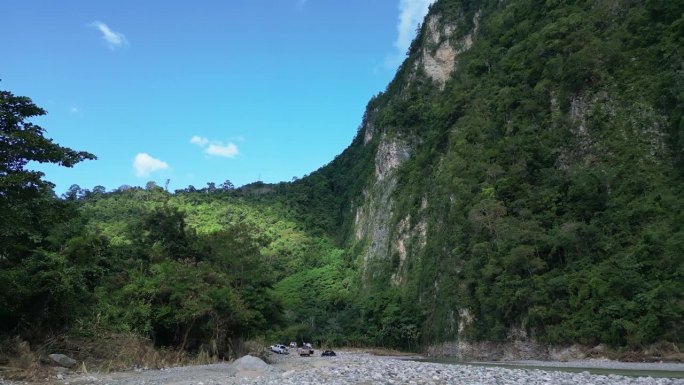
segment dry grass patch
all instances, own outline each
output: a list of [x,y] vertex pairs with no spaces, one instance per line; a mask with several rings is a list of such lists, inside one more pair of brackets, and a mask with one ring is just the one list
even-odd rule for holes
[[0,378],[5,378],[10,380],[29,381],[38,381],[50,377],[52,373],[50,369],[41,364],[40,357],[42,355],[32,349],[29,343],[18,338],[12,338],[0,341]]
[[105,334],[96,339],[72,337],[61,335],[46,339],[41,345],[32,347],[26,342],[18,338],[7,339],[0,341],[0,378],[45,383],[47,378],[54,378],[57,371],[68,369],[57,369],[46,356],[52,353],[62,353],[74,359],[79,363],[70,370],[84,373],[120,371],[141,368],[157,369],[175,366],[217,363],[219,359],[216,355],[204,350],[195,355],[179,350],[167,348],[155,348],[150,341],[132,334]]
[[158,369],[175,366],[214,363],[219,360],[216,356],[206,351],[202,351],[196,355],[192,355],[184,351],[168,348],[157,348],[148,340],[132,334],[110,334],[97,339],[65,339],[64,344],[65,350],[73,355],[77,359],[82,362],[84,370],[104,372],[125,370],[136,368]]

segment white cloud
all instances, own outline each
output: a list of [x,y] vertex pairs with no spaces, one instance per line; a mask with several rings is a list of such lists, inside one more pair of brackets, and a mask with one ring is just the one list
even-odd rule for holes
[[436,0],[399,0],[399,22],[397,27],[398,31],[398,37],[394,44],[397,49],[402,52],[406,52],[411,42],[415,36],[415,31],[418,25],[420,24],[427,13],[429,6]]
[[190,143],[195,144],[201,147],[202,147],[206,146],[209,142],[210,141],[206,138],[195,135],[190,139]]
[[154,158],[146,153],[140,153],[135,156],[135,158],[133,162],[133,166],[136,176],[141,177],[146,177],[151,173],[157,171],[168,169],[168,164],[161,160]]
[[217,144],[211,143],[205,150],[206,154],[225,157],[234,158],[238,155],[239,151],[236,145],[232,143],[228,143],[227,145]]
[[89,25],[96,28],[102,33],[102,36],[105,41],[110,49],[120,48],[121,47],[128,46],[129,44],[126,38],[122,33],[111,30],[105,23],[98,21],[93,22]]
[[394,44],[397,51],[386,58],[386,65],[389,67],[395,67],[403,61],[406,53],[412,41],[415,37],[415,33],[416,29],[427,13],[429,6],[436,0],[399,0],[399,18],[397,28],[398,34]]
[[[224,145],[223,142],[217,141],[210,141],[208,138],[195,135],[190,139],[190,143],[198,146],[204,149],[204,153],[214,156],[218,156],[231,158],[235,158],[239,153],[238,147],[234,143],[230,142]],[[239,141],[245,141],[244,137],[240,136],[235,139]]]

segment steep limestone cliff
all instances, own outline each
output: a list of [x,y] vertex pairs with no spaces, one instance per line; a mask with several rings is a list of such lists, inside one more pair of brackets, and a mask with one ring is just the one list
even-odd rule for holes
[[435,344],[431,351],[466,357],[482,356],[487,349],[505,351],[502,357],[553,357],[567,350],[551,348],[547,344],[605,344],[637,346],[658,341],[681,341],[684,331],[677,321],[684,314],[682,292],[684,221],[681,204],[684,131],[682,91],[682,4],[639,4],[620,1],[604,2],[467,1],[443,0],[434,3],[393,82],[370,102],[355,145],[374,154],[360,196],[350,198],[346,246],[356,251],[360,269],[360,301],[377,304],[360,317],[378,330],[376,343],[404,346],[414,343]]
[[[388,128],[382,121],[382,116],[399,104],[405,104],[409,99],[413,81],[419,78],[432,80],[436,86],[428,84],[427,88],[443,89],[457,63],[458,55],[468,50],[473,45],[473,37],[477,31],[480,14],[476,12],[471,18],[465,33],[457,34],[457,26],[459,22],[463,23],[464,12],[460,12],[457,20],[449,19],[436,11],[426,17],[425,24],[412,49],[416,52],[407,59],[395,81],[396,94],[390,95],[390,90],[378,100],[367,113],[360,131],[365,146],[376,146],[376,154],[374,162],[374,177],[363,191],[363,198],[355,209],[355,242],[367,245],[362,258],[364,262],[364,271],[368,272],[368,261],[375,258],[386,259],[398,258],[393,274],[393,282],[397,284],[401,283],[401,268],[408,254],[407,247],[410,242],[414,247],[416,252],[425,246],[427,223],[423,220],[412,221],[410,214],[399,213],[395,212],[394,194],[397,186],[398,177],[397,171],[404,162],[411,158],[411,151],[422,142],[421,136],[411,131],[420,131],[422,127],[407,127],[400,125]],[[421,210],[427,208],[427,199],[422,199]],[[401,215],[401,219],[397,219],[396,215]]]

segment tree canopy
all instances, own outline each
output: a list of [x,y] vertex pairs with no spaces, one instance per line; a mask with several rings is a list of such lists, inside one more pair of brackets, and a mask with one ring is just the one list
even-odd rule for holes
[[8,91],[0,91],[0,257],[11,258],[12,248],[18,249],[18,241],[25,244],[39,234],[41,222],[50,216],[47,200],[51,197],[53,185],[43,179],[44,173],[26,168],[29,162],[53,163],[70,168],[82,160],[97,158],[92,154],[60,146],[45,136],[45,129],[30,122],[30,118],[46,114],[45,110],[37,106],[27,97],[16,96]]

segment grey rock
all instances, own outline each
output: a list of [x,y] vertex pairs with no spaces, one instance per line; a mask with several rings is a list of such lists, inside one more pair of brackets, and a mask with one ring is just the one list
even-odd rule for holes
[[572,360],[580,360],[586,358],[586,355],[583,350],[581,346],[577,345],[573,345],[565,348],[555,347],[549,347],[549,355],[552,361],[557,361],[566,362]]
[[77,361],[63,354],[59,354],[56,353],[48,355],[48,357],[51,361],[59,366],[63,367],[70,368],[74,367],[77,363]]
[[237,370],[244,371],[254,371],[261,372],[265,371],[269,369],[269,365],[259,358],[250,355],[246,355],[238,359],[234,362],[234,366]]

